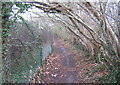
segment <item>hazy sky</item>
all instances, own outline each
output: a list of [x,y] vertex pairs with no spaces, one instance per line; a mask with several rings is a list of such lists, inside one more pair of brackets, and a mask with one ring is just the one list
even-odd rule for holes
[[[39,1],[39,2],[43,1],[44,2],[48,1],[52,1],[65,2],[69,2],[67,1],[71,2],[75,2],[84,1],[97,2],[102,1],[103,2],[107,1],[114,2],[119,2],[120,0],[32,0],[34,1]],[[31,1],[31,0],[27,0],[30,1]]]
[[43,2],[50,1],[63,2],[69,2],[67,1],[71,2],[75,1],[73,2],[85,1],[96,2],[100,1],[104,2],[105,1],[116,2],[120,1],[120,0],[1,0],[4,1],[36,1]]

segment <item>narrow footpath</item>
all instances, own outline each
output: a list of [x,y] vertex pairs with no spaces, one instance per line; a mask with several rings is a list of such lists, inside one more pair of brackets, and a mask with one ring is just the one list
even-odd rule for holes
[[[56,42],[54,46],[55,48],[54,47],[55,53],[55,54],[59,55],[58,56],[56,60],[56,64],[59,65],[60,69],[59,67],[59,70],[55,70],[59,72],[55,72],[57,73],[55,74],[56,73],[52,74],[57,76],[55,77],[50,78],[52,79],[52,82],[59,83],[76,83],[77,81],[76,82],[77,78],[78,72],[76,68],[76,64],[75,55],[70,49],[68,45],[62,41],[60,41],[60,40]],[[56,68],[58,68],[57,66]],[[47,76],[46,77],[47,79]]]
[[[102,77],[103,75],[103,73],[99,72],[98,74],[98,71],[96,76],[96,73],[91,76],[89,75],[90,71],[91,71],[96,67],[99,65],[97,63],[93,64],[89,64],[89,62],[85,61],[83,57],[82,53],[78,52],[78,51],[73,49],[73,45],[72,47],[68,42],[66,42],[63,40],[56,40],[56,41],[53,46],[53,50],[54,50],[52,54],[47,58],[45,63],[43,66],[39,67],[37,72],[38,73],[34,74],[33,80],[32,78],[31,83],[84,83],[99,82],[97,79],[97,81],[94,79],[93,78],[95,76]],[[92,79],[92,82],[91,80]]]

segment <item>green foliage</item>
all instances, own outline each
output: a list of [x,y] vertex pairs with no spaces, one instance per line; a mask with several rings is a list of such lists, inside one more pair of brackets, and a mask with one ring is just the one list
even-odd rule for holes
[[114,69],[116,70],[112,70],[109,74],[104,76],[103,78],[103,82],[106,83],[115,83],[120,84],[120,80],[119,82],[120,76],[120,69]]
[[[2,38],[6,44],[3,43],[2,52],[3,55],[1,56],[6,56],[7,52],[8,54],[8,50],[9,46],[8,45],[6,45],[10,43],[10,39],[9,37],[11,36],[10,31],[13,27],[13,24],[17,22],[20,19],[26,26],[26,23],[23,18],[24,17],[19,16],[18,13],[14,14],[12,7],[12,6],[16,4],[16,6],[20,8],[18,11],[19,13],[23,13],[27,11],[28,11],[28,9],[32,6],[25,3],[19,3],[19,4],[8,2],[3,2],[1,3],[0,1],[0,3],[2,6],[1,12],[2,11],[0,16],[1,16],[3,21],[2,24]],[[34,62],[36,62],[40,59],[36,58],[36,59],[29,58],[31,57],[31,54],[30,53],[26,53],[26,55],[22,56],[18,55],[20,56],[17,56],[23,58],[20,60],[22,60],[20,64],[18,66],[17,64],[17,60],[15,59],[10,62],[14,63],[14,66],[10,68],[6,65],[4,65],[3,70],[7,70],[2,74],[6,74],[3,76],[3,82],[5,83],[7,79],[6,80],[6,76],[7,76],[8,79],[11,78],[11,83],[12,81],[12,80],[16,82],[23,82],[23,83],[27,81],[25,80],[29,81],[23,76],[28,76],[29,74],[29,70],[31,69],[30,66],[34,66],[33,67],[37,64]],[[13,74],[10,76],[11,75],[5,75],[8,73],[5,72],[8,72],[9,71]],[[25,58],[26,60],[30,60],[31,61],[27,62],[24,63]],[[10,59],[6,59],[5,57],[4,62],[5,62],[9,60]],[[39,55],[38,57],[40,57]],[[37,59],[37,61],[35,60]]]
[[46,64],[47,62],[46,58],[43,62],[42,60],[42,66]]
[[94,70],[92,70],[91,74],[92,72],[92,74],[96,72],[99,72],[105,69],[105,64],[100,64],[100,65],[94,68]]
[[[36,67],[42,65],[40,62],[39,64],[39,62],[41,58],[41,54],[39,55],[38,56],[39,52],[39,51],[42,52],[40,50],[42,49],[39,47],[40,48],[36,47],[31,50],[32,51],[27,52],[23,52],[23,53],[20,57],[19,55],[20,59],[19,62],[21,63],[19,65],[15,65],[16,61],[14,60],[13,59],[14,67],[11,67],[10,70],[12,74],[10,77],[11,79],[10,80],[11,82],[14,81],[17,83],[28,83],[28,81],[30,78],[31,75],[32,77],[35,71]],[[31,69],[33,73],[31,74],[30,75],[30,71]],[[33,56],[34,53],[35,56]],[[24,60],[27,59],[27,61]]]
[[27,10],[28,12],[28,10],[31,6],[31,5],[24,3],[17,3],[16,6],[20,8],[19,11],[21,13],[25,13]]
[[82,50],[81,45],[75,44],[74,46],[76,50],[81,50],[81,48]]
[[[14,26],[12,24],[16,22],[16,20],[20,19],[20,21],[21,19],[26,26],[27,26],[27,25],[23,18],[22,17],[17,15],[17,13],[13,16],[13,14],[10,13],[13,13],[12,6],[14,5],[15,5],[20,8],[19,12],[22,13],[26,12],[24,11],[28,11],[28,10],[31,6],[31,5],[24,3],[15,3],[17,4],[10,2],[0,2],[1,5],[3,5],[1,15],[0,16],[1,16],[3,20],[7,20],[3,22],[3,26],[4,25],[2,29],[2,38],[4,39],[11,36],[10,31],[9,33],[10,29]],[[7,55],[6,51],[7,53],[6,49],[7,51],[7,47],[4,47],[4,45],[2,51],[3,49],[3,55],[4,57],[6,53]],[[3,6],[6,4],[10,4],[11,5],[5,6]],[[14,19],[8,18],[12,16],[14,17],[12,18]],[[11,6],[10,9],[8,6]]]
[[73,45],[75,48],[75,50],[80,50],[84,52],[86,58],[89,58],[90,56],[90,54],[88,50],[86,49],[85,48],[82,44],[73,44]]
[[64,28],[61,26],[57,24],[58,25],[55,25],[53,30],[55,30],[53,32],[58,36],[64,39],[64,38],[67,39],[69,35],[65,28]]
[[[14,26],[11,24],[15,23],[16,20],[18,20],[18,18],[22,20],[23,22],[23,18],[19,16],[16,16],[16,13],[14,16],[10,13],[13,13],[12,6],[16,3],[8,2],[4,2],[0,3],[1,4],[3,5],[1,15],[0,15],[4,21],[1,23],[3,23],[2,26],[3,26],[2,31],[2,38],[4,39],[11,36],[10,31],[9,33],[10,29]],[[31,7],[32,6],[25,3],[23,4],[24,3],[20,3],[15,5],[20,8],[19,12],[22,13],[29,10],[27,9]],[[7,47],[4,47],[4,45],[2,51],[3,49],[3,55],[4,57],[6,53],[7,55],[6,51],[7,53],[6,49],[7,51]],[[9,17],[13,16],[15,18],[12,19]],[[8,41],[10,41],[9,39]]]
[[3,37],[7,37],[11,36],[11,34],[7,32],[3,32],[2,37],[5,38]]
[[83,52],[85,52],[85,57],[87,58],[91,57],[90,56],[89,50],[88,52],[87,50]]
[[65,38],[64,41],[67,41],[69,39]]

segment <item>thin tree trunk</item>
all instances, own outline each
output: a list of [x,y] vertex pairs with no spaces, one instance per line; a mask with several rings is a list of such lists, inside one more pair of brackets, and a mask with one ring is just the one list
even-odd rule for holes
[[1,9],[2,17],[2,53],[3,67],[4,72],[3,76],[5,80],[2,81],[4,81],[3,84],[4,82],[7,83],[8,81],[9,74],[8,76],[9,67],[6,65],[9,55],[10,56],[8,51],[7,53],[6,50],[10,51],[9,50],[9,46],[8,48],[9,40],[9,36],[7,36],[7,33],[10,33],[8,32],[10,28],[10,24],[9,21],[10,23],[9,19],[10,15],[10,11],[9,11],[12,5],[10,2],[2,2],[2,11]]

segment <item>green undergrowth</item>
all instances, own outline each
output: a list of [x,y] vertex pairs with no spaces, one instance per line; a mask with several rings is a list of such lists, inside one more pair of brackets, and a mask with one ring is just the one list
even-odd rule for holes
[[[104,75],[103,80],[102,78],[104,84],[105,83],[115,83],[119,85],[120,85],[120,63],[117,64],[119,64],[117,68],[116,66],[115,69],[111,69],[108,75]],[[111,68],[113,68],[112,66]]]
[[47,65],[47,58],[45,58],[44,62],[43,60],[41,66],[45,65],[46,63]]
[[[117,62],[118,65],[113,67],[114,66],[109,66],[105,67],[107,66],[103,63],[104,64],[100,64],[99,59],[99,57],[98,56],[94,57],[92,57],[90,56],[90,52],[86,50],[84,46],[80,44],[76,44],[70,43],[71,44],[74,46],[74,50],[81,50],[84,54],[84,58],[87,59],[89,58],[90,59],[86,61],[89,61],[89,65],[90,64],[98,63],[99,65],[92,68],[94,70],[89,71],[88,69],[88,72],[85,74],[88,74],[90,78],[91,82],[96,81],[100,81],[102,83],[111,83],[112,84],[113,83],[117,85],[120,85],[120,62]],[[107,71],[108,73],[109,74],[104,74],[102,78],[101,78],[98,76],[94,76],[93,77],[94,73],[99,72],[104,72]]]
[[[32,50],[32,52],[25,53],[24,51],[23,55],[21,55],[19,60],[20,64],[19,65],[15,64],[16,62],[17,64],[16,60],[13,65],[14,65],[14,66],[10,68],[10,71],[12,75],[8,77],[10,77],[10,79],[9,81],[11,82],[22,83],[28,83],[31,75],[32,77],[34,73],[36,68],[38,68],[36,67],[42,65],[41,62],[40,58],[41,60],[41,56],[37,54],[39,54],[39,49],[34,48],[34,50]],[[30,73],[30,71],[31,69],[33,73]],[[33,56],[33,52],[34,54],[36,56]]]
[[[88,60],[92,63],[98,63],[99,65],[95,67],[94,67],[92,71],[89,71],[89,78],[90,76],[92,80],[94,80],[98,79],[98,81],[100,81],[102,83],[109,83],[114,84],[112,83],[119,85],[120,85],[120,63],[118,63],[118,66],[113,66],[115,67],[111,66],[107,66],[107,68],[105,64],[100,64],[97,59],[97,58],[98,57],[94,58],[90,60]],[[96,75],[96,77],[92,75],[96,72],[102,72],[100,73],[104,72],[108,72],[108,74],[104,74],[102,78],[101,79],[98,75],[98,78]]]
[[70,43],[74,46],[74,50],[79,50],[83,52],[84,53],[84,57],[87,58],[91,57],[90,56],[90,55],[89,51],[85,49],[85,47],[81,44],[76,44]]
[[77,44],[73,44],[73,45],[75,48],[73,49],[77,50],[81,50],[82,48],[82,46]]
[[98,66],[94,67],[92,71],[91,70],[91,74],[95,73],[96,72],[101,72],[105,70],[105,65],[103,64],[99,64]]
[[64,41],[68,41],[68,39],[66,38],[64,38]]

